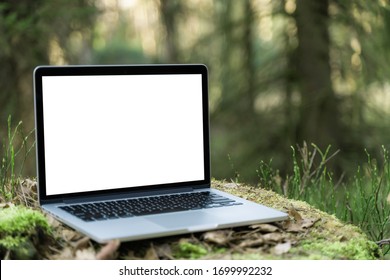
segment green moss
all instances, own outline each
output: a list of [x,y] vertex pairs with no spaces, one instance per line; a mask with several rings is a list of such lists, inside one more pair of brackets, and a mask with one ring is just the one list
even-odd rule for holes
[[48,234],[51,232],[49,224],[43,214],[37,211],[20,206],[0,209],[0,249],[6,250],[15,251],[17,255],[21,254],[24,255],[24,251],[30,255],[33,250],[31,248],[34,242],[38,242],[38,236],[41,232]]
[[373,260],[379,257],[380,252],[376,244],[373,242],[361,238],[359,239],[353,239],[346,242],[340,241],[336,242],[322,241],[303,241],[300,246],[291,250],[291,253],[295,253],[302,254],[307,256],[311,259],[341,259],[364,260]]
[[179,242],[176,249],[174,253],[175,258],[192,259],[198,259],[208,254],[208,253],[207,249],[202,246],[202,245],[190,243],[191,242]]
[[227,250],[227,248],[221,247],[215,247],[212,249],[212,253],[215,254],[222,254],[226,252]]
[[246,251],[230,255],[231,258],[248,259],[361,259],[368,260],[381,258],[381,252],[378,246],[374,242],[370,241],[360,228],[353,225],[345,224],[334,216],[317,209],[305,202],[288,199],[271,191],[242,184],[227,183],[222,181],[213,181],[213,187],[261,204],[285,211],[292,207],[298,211],[303,218],[317,220],[317,222],[305,232],[297,233],[290,233],[286,232],[285,239],[293,241],[293,246],[288,252],[282,255],[274,255],[271,249],[260,249],[256,252]]

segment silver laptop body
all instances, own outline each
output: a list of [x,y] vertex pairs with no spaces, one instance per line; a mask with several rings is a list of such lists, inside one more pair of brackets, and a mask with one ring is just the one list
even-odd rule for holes
[[[101,243],[114,239],[126,241],[211,230],[286,219],[287,214],[214,189],[210,188],[209,118],[208,103],[208,75],[206,65],[126,65],[104,66],[38,66],[34,72],[34,92],[37,152],[37,167],[39,202],[43,209],[64,223]],[[135,201],[142,206],[145,201],[153,201],[153,207],[161,208],[162,201],[173,196],[183,209],[158,212],[153,208],[149,214],[126,211],[126,204]],[[213,196],[214,202],[203,207],[186,207],[187,196],[201,196],[205,194]],[[117,205],[118,213],[113,216],[106,216],[94,206]],[[87,207],[94,215],[76,212]]]

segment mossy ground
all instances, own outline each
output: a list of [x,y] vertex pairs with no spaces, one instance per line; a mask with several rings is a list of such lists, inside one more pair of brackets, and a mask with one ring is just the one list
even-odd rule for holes
[[[323,212],[302,201],[290,200],[273,192],[251,186],[220,181],[212,181],[212,187],[287,212],[295,208],[296,215],[291,214],[290,220],[292,225],[299,226],[297,230],[289,230],[285,223],[279,222],[252,227],[242,227],[209,232],[198,233],[131,242],[127,242],[111,248],[104,258],[132,259],[369,259],[377,259],[382,257],[377,245],[368,239],[366,235],[357,227],[343,223],[334,216]],[[34,258],[61,259],[73,259],[98,258],[99,252],[103,252],[108,249],[65,226],[46,216],[39,211],[20,206],[0,208],[0,257],[13,259]],[[297,214],[304,221],[314,221],[304,227],[295,221]]]
[[241,259],[250,258],[272,259],[276,258],[289,259],[363,259],[367,260],[381,258],[381,253],[379,248],[374,242],[370,241],[364,233],[356,226],[346,224],[342,222],[334,216],[319,210],[302,201],[291,200],[275,193],[267,190],[242,184],[229,183],[218,181],[213,181],[213,187],[256,202],[287,212],[290,207],[295,208],[304,218],[315,219],[319,220],[305,232],[297,233],[291,233],[291,237],[294,242],[293,246],[287,253],[280,255],[276,255],[272,254],[272,250],[268,253],[264,253],[264,251],[240,254],[232,254],[231,258],[237,258]]
[[38,257],[38,248],[51,233],[51,229],[45,216],[39,211],[20,206],[9,206],[0,208],[0,251],[1,255],[7,255],[13,258],[23,259],[26,258],[33,258]]

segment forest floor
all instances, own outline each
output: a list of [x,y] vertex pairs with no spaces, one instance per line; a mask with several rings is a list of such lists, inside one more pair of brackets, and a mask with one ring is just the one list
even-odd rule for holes
[[[301,201],[290,200],[273,192],[243,184],[221,181],[213,181],[211,186],[244,198],[287,212],[289,216],[288,220],[281,222],[258,224],[245,227],[241,227],[138,241],[126,242],[112,241],[106,244],[98,244],[82,234],[64,225],[48,215],[44,214],[40,211],[36,201],[36,182],[31,180],[25,180],[20,184],[24,202],[29,208],[17,206],[18,203],[0,202],[0,259],[7,259],[381,259],[381,253],[378,246],[368,238],[360,229],[355,226],[343,223],[332,215],[325,213]],[[25,216],[20,219],[19,225],[14,224],[17,219],[11,215]]]

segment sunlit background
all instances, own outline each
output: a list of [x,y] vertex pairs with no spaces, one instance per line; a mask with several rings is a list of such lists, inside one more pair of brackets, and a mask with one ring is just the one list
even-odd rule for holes
[[[383,146],[390,148],[390,8],[388,0],[325,0],[321,1],[303,0],[244,0],[240,1],[218,0],[53,0],[0,1],[0,143],[7,143],[7,118],[12,115],[12,128],[22,121],[25,135],[34,129],[32,82],[32,73],[35,66],[45,64],[59,65],[68,64],[205,63],[209,69],[212,170],[212,177],[254,182],[258,180],[257,170],[261,162],[269,162],[282,173],[290,172],[292,159],[292,146],[314,143],[324,150],[331,144],[331,151],[341,150],[330,164],[336,176],[355,171],[357,166],[366,160],[366,151],[375,156],[379,154]],[[35,160],[32,152],[28,155],[23,174],[35,177]]]

